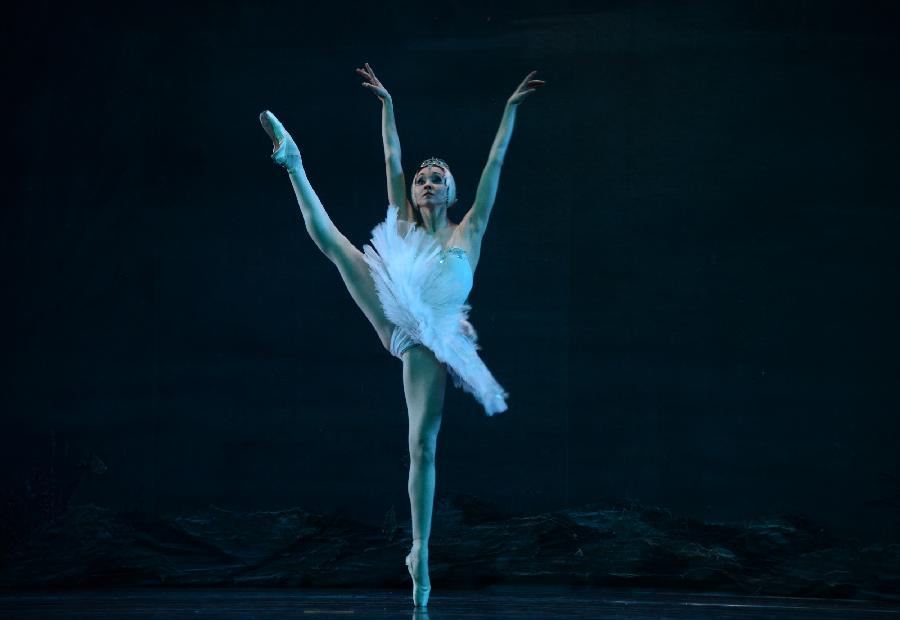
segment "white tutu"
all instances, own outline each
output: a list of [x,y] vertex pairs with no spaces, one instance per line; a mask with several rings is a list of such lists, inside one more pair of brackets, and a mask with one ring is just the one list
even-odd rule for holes
[[[420,343],[428,348],[446,365],[455,385],[474,395],[490,415],[507,410],[506,393],[494,378],[478,355],[474,330],[465,330],[469,308],[465,301],[472,286],[473,275],[465,252],[460,248],[443,249],[436,239],[414,224],[398,221],[398,207],[389,204],[385,221],[377,225],[372,232],[371,245],[364,245],[364,258],[371,272],[379,298],[387,318],[395,325],[401,336],[392,341]],[[391,351],[399,356],[401,351]]]

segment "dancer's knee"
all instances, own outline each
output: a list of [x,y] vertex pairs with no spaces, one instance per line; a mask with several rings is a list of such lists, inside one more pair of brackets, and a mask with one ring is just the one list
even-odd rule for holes
[[340,254],[343,250],[342,245],[342,241],[337,230],[330,221],[322,221],[311,218],[305,218],[305,225],[307,232],[319,250],[335,264],[340,258]]
[[418,436],[411,436],[409,440],[409,449],[411,461],[417,464],[434,464],[436,456],[436,439],[432,437],[424,437],[420,435]]

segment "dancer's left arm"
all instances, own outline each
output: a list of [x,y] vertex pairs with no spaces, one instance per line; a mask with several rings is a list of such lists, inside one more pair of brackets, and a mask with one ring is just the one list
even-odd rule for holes
[[521,83],[507,101],[498,131],[496,135],[486,164],[483,170],[477,189],[474,204],[459,223],[474,246],[480,245],[497,193],[501,169],[512,133],[518,106],[525,98],[546,82],[533,79],[537,71],[532,71]]

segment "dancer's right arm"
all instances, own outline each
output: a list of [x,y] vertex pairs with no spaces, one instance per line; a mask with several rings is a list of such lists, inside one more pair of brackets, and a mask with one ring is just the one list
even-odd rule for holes
[[389,202],[400,209],[400,218],[409,221],[414,221],[415,217],[411,204],[407,201],[405,179],[402,168],[400,143],[396,125],[392,100],[390,95],[375,75],[367,62],[364,69],[356,69],[357,73],[366,80],[362,85],[372,91],[382,103],[382,131]]

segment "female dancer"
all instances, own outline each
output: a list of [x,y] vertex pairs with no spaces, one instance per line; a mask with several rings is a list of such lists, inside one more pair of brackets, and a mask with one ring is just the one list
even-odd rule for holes
[[387,218],[373,230],[372,245],[358,251],[333,224],[307,178],[298,148],[290,135],[272,113],[264,110],[259,120],[274,144],[273,161],[287,169],[309,236],[337,268],[348,291],[376,331],[384,347],[403,361],[403,385],[408,412],[410,465],[408,488],[411,507],[413,546],[405,561],[413,581],[414,605],[425,608],[429,597],[428,552],[434,496],[436,439],[440,427],[447,371],[457,384],[473,394],[483,405],[488,415],[506,410],[505,394],[476,353],[476,335],[466,320],[468,307],[465,303],[480,254],[481,242],[496,195],[502,163],[511,136],[518,105],[543,82],[530,73],[509,98],[472,206],[457,225],[447,219],[447,210],[456,200],[455,182],[445,161],[433,158],[424,161],[415,174],[408,201],[391,97],[368,64],[356,71],[366,79],[362,84],[382,101],[382,125],[389,203]]

